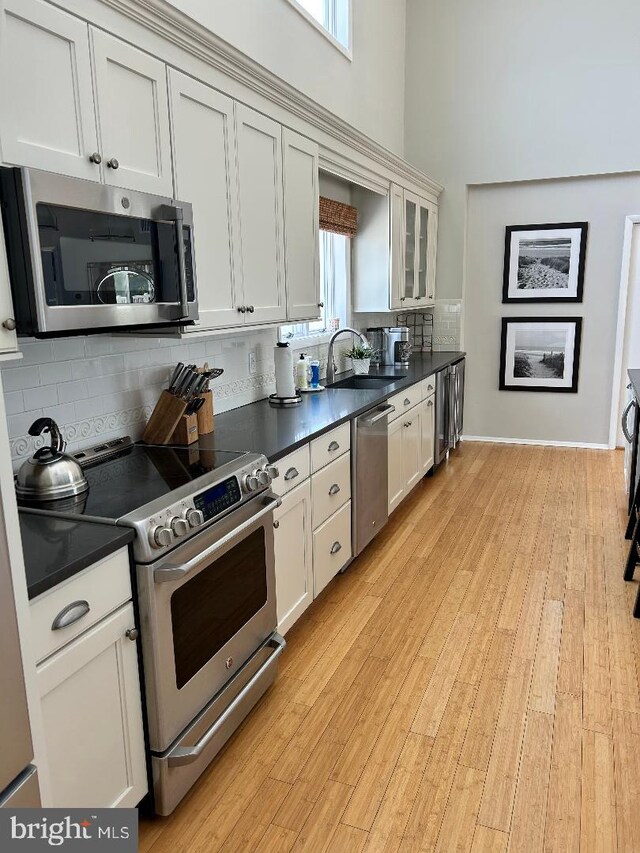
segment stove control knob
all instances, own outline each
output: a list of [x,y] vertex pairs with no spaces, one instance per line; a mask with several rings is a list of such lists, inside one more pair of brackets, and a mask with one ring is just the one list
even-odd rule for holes
[[188,524],[190,528],[196,528],[204,523],[204,515],[202,511],[192,508],[188,508],[183,513],[183,517]]
[[171,529],[168,527],[157,525],[150,529],[149,534],[149,541],[152,547],[157,548],[166,547],[172,544],[173,536]]
[[245,475],[242,483],[244,491],[248,493],[255,491],[259,488],[259,482],[258,478],[255,474]]
[[266,466],[266,470],[271,479],[275,479],[279,477],[279,470],[276,466],[272,465]]
[[271,479],[265,467],[264,469],[259,469],[254,472],[254,476],[256,476],[260,485],[263,486],[267,486],[271,483]]
[[179,537],[184,536],[189,530],[189,526],[186,520],[177,516],[175,516],[170,519],[169,524],[174,535],[174,536]]

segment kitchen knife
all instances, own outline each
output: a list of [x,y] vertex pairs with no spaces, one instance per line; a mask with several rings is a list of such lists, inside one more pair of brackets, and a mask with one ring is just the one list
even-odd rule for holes
[[196,414],[204,404],[205,400],[201,397],[197,397],[192,400],[187,408],[186,413],[188,415]]
[[169,392],[174,394],[179,379],[182,373],[184,366],[183,362],[179,362],[176,366],[169,384]]
[[188,401],[191,398],[193,389],[195,385],[200,379],[200,374],[199,374],[192,370],[189,370],[188,378],[181,390],[180,395],[183,399]]
[[198,397],[203,391],[208,381],[208,378],[206,374],[198,374],[198,378],[197,380],[191,389],[190,394],[190,399],[194,399]]
[[185,389],[190,381],[192,375],[192,371],[188,367],[184,367],[180,377],[175,387],[174,394],[179,397],[183,397]]

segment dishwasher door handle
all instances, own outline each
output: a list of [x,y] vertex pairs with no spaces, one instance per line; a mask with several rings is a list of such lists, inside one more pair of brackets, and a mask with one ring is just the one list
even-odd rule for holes
[[359,422],[365,426],[371,426],[391,414],[396,410],[394,405],[389,404],[378,410],[376,414],[370,417],[364,417],[359,419]]

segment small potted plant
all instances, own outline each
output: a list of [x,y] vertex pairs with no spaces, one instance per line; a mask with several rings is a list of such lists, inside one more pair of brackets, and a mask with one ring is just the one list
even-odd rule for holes
[[350,359],[352,369],[355,374],[367,374],[369,371],[371,357],[375,355],[375,350],[367,346],[358,345],[353,347],[345,353],[345,357]]

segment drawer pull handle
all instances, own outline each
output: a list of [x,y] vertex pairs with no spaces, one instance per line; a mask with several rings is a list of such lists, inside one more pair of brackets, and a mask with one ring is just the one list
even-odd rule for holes
[[285,481],[289,481],[299,476],[299,471],[295,467],[291,467],[286,471],[284,478]]
[[340,446],[339,443],[334,440],[333,442],[332,440],[328,446],[328,451],[330,452],[334,452],[339,449]]
[[52,622],[51,630],[58,630],[69,626],[73,624],[90,612],[90,608],[89,603],[85,600],[80,600],[71,603],[61,610]]
[[429,407],[433,406],[433,401],[431,400],[429,400],[427,404]]
[[329,492],[328,492],[330,496],[334,496],[340,492],[341,491],[340,486],[336,483],[335,483],[330,487]]
[[404,423],[404,427],[407,428],[411,426],[412,425],[412,421],[409,421]]
[[427,386],[427,390],[431,391],[432,389],[433,391],[433,386],[434,385],[430,384]]
[[410,405],[411,401],[410,398],[405,398],[404,401],[403,400],[405,406]]
[[335,541],[331,547],[330,552],[331,556],[337,553],[342,549],[342,545],[339,541]]
[[279,529],[280,525],[280,522],[277,520],[276,519],[273,523],[273,528],[275,529]]

